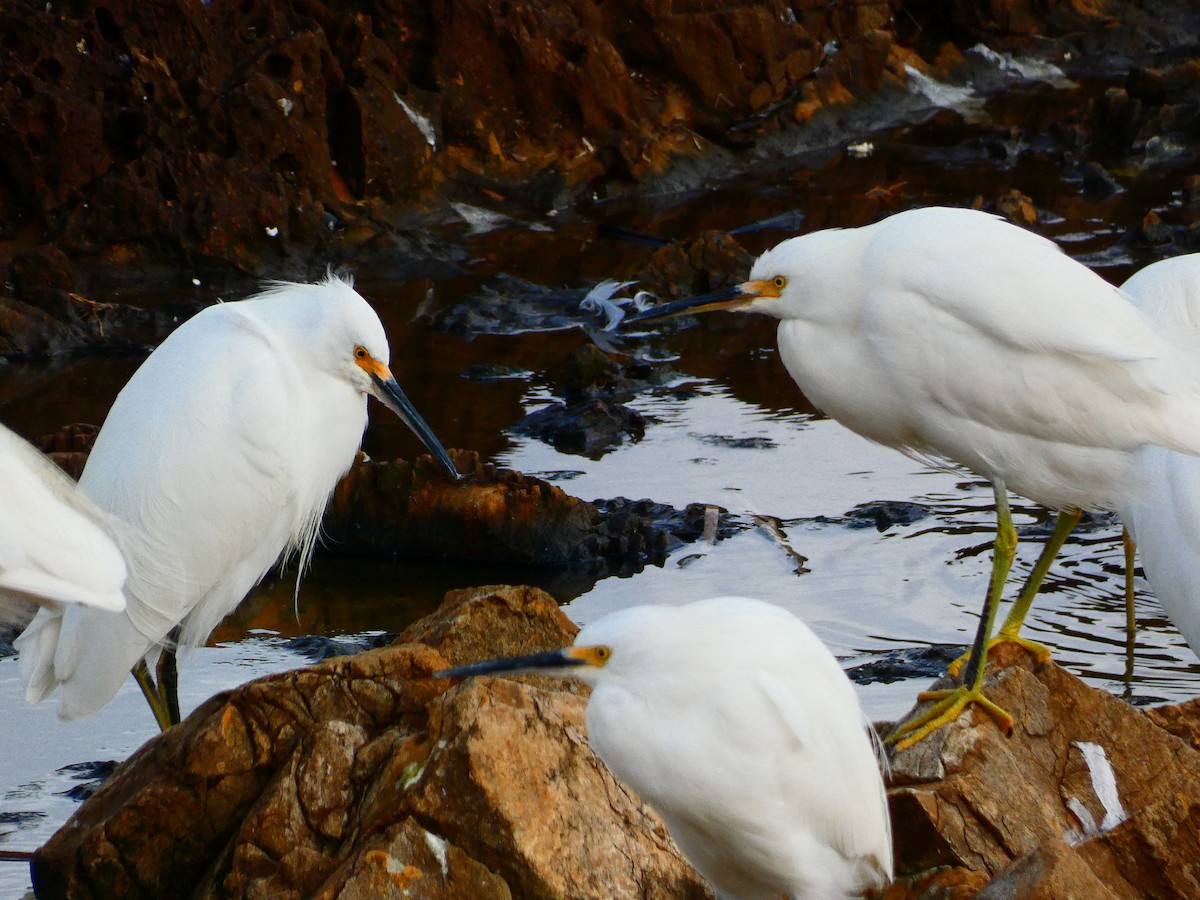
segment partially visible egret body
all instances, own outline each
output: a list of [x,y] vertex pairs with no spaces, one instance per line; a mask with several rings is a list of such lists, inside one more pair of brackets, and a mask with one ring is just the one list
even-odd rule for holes
[[594,686],[585,712],[589,743],[605,764],[660,814],[680,849],[720,895],[733,898],[842,898],[891,881],[892,851],[886,797],[872,739],[853,688],[834,657],[806,625],[782,608],[746,598],[722,597],[676,606],[642,606],[620,610],[582,628],[572,647],[544,654],[478,663],[439,673],[441,678],[551,669]]
[[72,603],[117,613],[125,607],[123,588],[128,570],[116,539],[117,527],[55,463],[8,429],[0,425],[0,624],[18,617],[27,600],[59,611]]
[[940,701],[930,713],[901,727],[905,746],[957,716],[967,703],[980,703],[1007,728],[1012,720],[982,695],[983,663],[997,607],[1015,552],[1016,537],[1008,507],[1008,489],[1059,511],[1059,522],[999,635],[1048,657],[1048,650],[1017,635],[1046,571],[1085,508],[1121,508],[1136,492],[1132,454],[1149,444],[1200,454],[1200,370],[1176,345],[1162,337],[1119,291],[1045,239],[983,212],[936,207],[907,211],[861,228],[821,231],[786,240],[757,259],[747,282],[728,290],[666,304],[627,322],[714,309],[759,312],[779,318],[779,353],[795,382],[818,408],[865,437],[923,459],[949,460],[991,480],[997,504],[998,532],[987,601],[962,687],[921,696]]
[[348,281],[331,275],[317,284],[279,283],[253,298],[208,307],[176,330],[145,361],[118,396],[98,436],[79,485],[100,507],[148,539],[125,551],[130,568],[125,612],[116,615],[78,608],[61,611],[41,610],[17,642],[29,701],[38,703],[60,687],[59,717],[68,720],[91,714],[112,699],[132,666],[162,727],[179,717],[170,686],[152,686],[142,661],[152,664],[179,625],[179,646],[197,647],[284,554],[298,553],[302,573],[312,550],[324,508],[338,480],[352,464],[367,421],[367,395],[372,393],[409,425],[449,472],[455,473],[448,454],[402,392],[388,368],[389,346],[378,316]]
[[[1140,494],[1120,507],[1121,518],[1135,540],[1147,578],[1160,604],[1195,653],[1200,657],[1200,458],[1150,446],[1138,454],[1136,461]],[[1200,254],[1191,254],[1160,261],[1139,271],[1122,285],[1122,290],[1152,320],[1164,335],[1179,341],[1200,359]]]

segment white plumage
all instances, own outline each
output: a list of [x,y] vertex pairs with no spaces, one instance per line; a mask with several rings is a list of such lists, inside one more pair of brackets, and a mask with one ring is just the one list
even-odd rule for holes
[[[1120,515],[1134,538],[1147,578],[1160,604],[1195,653],[1200,656],[1200,458],[1152,446],[1140,452],[1136,458],[1138,495],[1122,505]],[[1166,338],[1173,340],[1200,359],[1200,253],[1163,260],[1139,271],[1122,285],[1122,290],[1154,323]]]
[[24,613],[28,601],[57,610],[76,604],[114,612],[124,608],[125,562],[117,542],[118,524],[98,509],[52,461],[8,429],[0,425],[0,622],[10,621]]
[[853,689],[834,657],[806,625],[782,608],[747,598],[723,597],[676,606],[643,606],[624,609],[583,627],[572,647],[557,653],[475,664],[439,674],[453,676],[552,668],[594,685],[586,713],[589,743],[608,767],[659,812],[680,849],[720,895],[748,900],[786,897],[808,900],[845,897],[891,880],[892,856],[886,797],[871,735]]
[[756,261],[749,279],[788,278],[782,297],[756,299],[747,309],[780,317],[779,340],[782,359],[799,386],[817,407],[867,438],[919,455],[950,460],[1051,508],[1112,508],[1128,495],[1130,452],[1152,443],[1200,453],[1200,379],[1195,368],[1104,280],[1060,251],[1052,242],[991,216],[969,210],[930,208],[903,213],[863,228],[806,235],[780,244]]
[[1200,454],[1200,364],[1163,335],[1116,289],[1047,240],[990,215],[970,210],[932,207],[907,211],[866,227],[816,232],[784,241],[756,260],[748,281],[729,290],[669,303],[627,322],[719,308],[755,312],[777,317],[780,355],[796,384],[817,407],[861,435],[919,458],[960,464],[993,482],[999,527],[991,581],[972,656],[976,662],[961,689],[922,696],[942,701],[929,713],[900,730],[920,729],[908,744],[956,716],[966,703],[982,702],[1006,728],[1012,720],[982,696],[983,657],[1016,542],[1006,495],[1008,489],[1059,511],[1059,525],[1000,632],[1001,639],[1019,641],[1041,656],[1048,650],[1018,637],[1019,628],[1047,569],[1083,508],[1120,508],[1139,493],[1133,456],[1150,445]]
[[331,276],[316,284],[278,284],[253,298],[209,307],[181,326],[145,361],[118,396],[98,436],[79,485],[98,506],[147,539],[127,552],[130,570],[125,611],[117,616],[83,609],[41,610],[17,643],[29,701],[38,702],[60,687],[59,717],[69,720],[90,714],[112,699],[129,670],[143,657],[152,663],[175,625],[182,624],[181,647],[198,646],[284,553],[297,552],[304,570],[325,505],[339,478],[351,467],[367,421],[366,394],[373,393],[411,425],[449,471],[454,471],[447,454],[400,390],[387,367],[389,345],[377,315],[347,280]]

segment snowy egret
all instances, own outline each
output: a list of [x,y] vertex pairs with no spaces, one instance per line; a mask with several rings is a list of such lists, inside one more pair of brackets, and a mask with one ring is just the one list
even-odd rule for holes
[[[1200,657],[1200,459],[1158,447],[1148,447],[1136,455],[1139,495],[1121,507],[1120,514],[1138,548],[1145,573],[1158,601],[1194,652]],[[1162,260],[1139,271],[1122,285],[1122,290],[1165,335],[1182,343],[1200,359],[1200,253]]]
[[[297,553],[301,575],[310,557],[324,508],[338,480],[352,464],[367,421],[367,394],[373,394],[410,426],[448,472],[456,474],[448,454],[400,388],[387,365],[390,350],[380,319],[349,282],[331,274],[317,284],[278,283],[253,298],[211,306],[187,321],[147,358],[118,396],[98,436],[79,485],[101,508],[149,539],[125,549],[130,571],[124,612],[118,615],[83,609],[41,610],[16,642],[30,702],[40,702],[60,686],[59,717],[69,720],[93,713],[113,697],[131,667],[162,728],[178,720],[173,647],[197,647],[283,555]],[[160,658],[157,685],[147,668]]]
[[0,624],[21,617],[29,601],[59,610],[73,603],[119,613],[125,606],[123,588],[127,574],[125,561],[117,542],[117,523],[100,510],[55,463],[4,426],[0,426]]
[[572,646],[558,651],[473,664],[438,673],[445,677],[539,671],[570,675],[594,686],[585,712],[589,744],[605,764],[659,812],[681,851],[722,896],[742,898],[836,898],[888,883],[893,871],[888,807],[873,738],[851,685],[835,658],[806,625],[781,607],[742,597],[720,597],[677,606],[643,606],[624,609],[583,627]]
[[[960,714],[967,704],[979,704],[1008,729],[1012,718],[982,695],[986,649],[999,640],[1016,641],[1044,658],[1050,651],[1017,635],[1047,570],[1085,508],[1121,508],[1133,493],[1133,453],[1151,443],[1187,453],[1200,453],[1200,372],[1179,348],[1163,338],[1117,289],[1040,237],[981,211],[933,207],[906,211],[865,227],[820,231],[784,241],[756,260],[748,281],[732,288],[659,306],[626,322],[718,309],[758,312],[779,318],[779,353],[793,379],[817,407],[861,435],[921,459],[949,460],[989,479],[994,490],[998,527],[986,600],[966,673],[956,690],[922,693],[921,699],[938,701],[928,712],[905,723],[891,737],[906,747]],[[990,640],[997,608],[1017,545],[1007,499],[1008,489],[1058,511],[1056,526],[995,641]]]

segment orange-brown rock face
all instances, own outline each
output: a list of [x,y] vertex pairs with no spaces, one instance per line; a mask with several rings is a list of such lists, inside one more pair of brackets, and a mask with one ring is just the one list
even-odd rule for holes
[[[323,527],[331,545],[342,551],[387,555],[426,556],[528,563],[596,572],[661,561],[670,547],[681,539],[646,514],[604,515],[597,507],[539,479],[482,462],[475,452],[456,450],[450,452],[463,479],[451,481],[427,455],[415,461],[359,462],[341,482],[327,511]],[[677,529],[689,539],[700,536],[697,524],[704,514],[698,505],[687,509]]]
[[5,40],[0,46],[0,112],[8,126],[3,167],[14,190],[0,191],[0,222],[21,223],[19,248],[53,239],[64,253],[116,268],[134,261],[172,266],[206,258],[244,267],[270,266],[343,237],[373,233],[381,219],[455,196],[489,190],[543,211],[561,194],[578,192],[595,179],[637,180],[704,146],[702,137],[781,101],[826,60],[828,41],[853,51],[830,60],[822,76],[846,93],[875,89],[883,75],[895,0],[846,0],[832,14],[821,6],[796,12],[782,0],[724,4],[573,0],[558,3],[445,0],[428,4],[387,2],[368,7],[331,0],[249,1],[234,9],[218,3],[169,4],[152,11],[132,0],[62,5],[20,0],[6,6]]
[[428,677],[449,661],[547,649],[569,643],[575,629],[546,594],[530,588],[483,588],[450,594],[445,607],[400,640],[423,639],[260,680],[209,700],[181,725],[149,743],[127,762],[38,854],[34,867],[39,896],[108,897],[447,897],[705,897],[708,891],[679,855],[656,816],[611,776],[586,745],[583,722],[584,697],[574,692],[509,681],[472,681],[458,686]]
[[[1156,723],[1168,722],[1177,733],[1194,733],[1195,703],[1147,715],[1104,691],[1091,688],[1052,663],[1034,671],[1029,656],[1018,650],[1000,657],[1008,666],[991,679],[989,696],[1014,715],[1014,735],[1003,737],[989,717],[975,712],[897,756],[893,763],[891,796],[898,872],[909,877],[943,866],[965,881],[981,874],[992,883],[981,897],[1200,897],[1200,752]],[[930,885],[920,880],[915,891],[892,889],[887,897],[923,896]]]

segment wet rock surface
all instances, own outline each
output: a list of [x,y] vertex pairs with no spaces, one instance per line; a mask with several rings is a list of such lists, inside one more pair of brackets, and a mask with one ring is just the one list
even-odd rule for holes
[[563,367],[562,384],[563,402],[553,402],[527,415],[513,426],[514,432],[543,440],[562,452],[581,455],[596,459],[628,440],[637,441],[644,436],[646,421],[645,416],[624,404],[640,391],[659,388],[671,380],[675,372],[667,365],[652,366],[636,358],[616,361],[593,344],[586,344],[569,355]]
[[443,556],[465,560],[493,560],[569,568],[596,574],[628,574],[649,563],[661,563],[672,549],[702,533],[705,508],[697,503],[680,512],[648,501],[612,501],[598,505],[581,500],[542,480],[485,463],[470,451],[451,451],[463,479],[453,483],[429,457],[420,457],[415,463],[359,461],[339,485],[326,513],[324,528],[328,545],[340,552],[414,556]]
[[676,850],[656,816],[613,778],[586,746],[582,689],[548,681],[476,680],[457,685],[429,677],[443,666],[499,654],[535,652],[568,644],[576,630],[549,596],[529,588],[481,588],[452,593],[441,610],[410,628],[395,645],[268,678],[212,698],[175,729],[149,742],[117,771],[36,856],[33,868],[39,896],[212,897],[239,896],[402,897],[710,897]]
[[135,2],[56,6],[21,1],[12,6],[0,57],[0,109],[11,126],[5,164],[15,189],[0,195],[0,216],[19,245],[34,247],[52,239],[68,255],[106,265],[213,262],[237,268],[298,262],[299,250],[389,234],[388,218],[439,200],[504,200],[542,212],[597,181],[634,182],[661,171],[678,155],[695,154],[737,121],[769,112],[803,84],[816,81],[813,98],[863,92],[879,86],[893,42],[891,3],[861,0],[841,5],[836,15],[806,13],[800,18],[776,0],[735,7],[672,7],[627,0],[600,8],[589,2],[508,4],[485,0],[362,10],[344,2],[253,2],[228,17],[217,7],[170,7],[150,16]]

